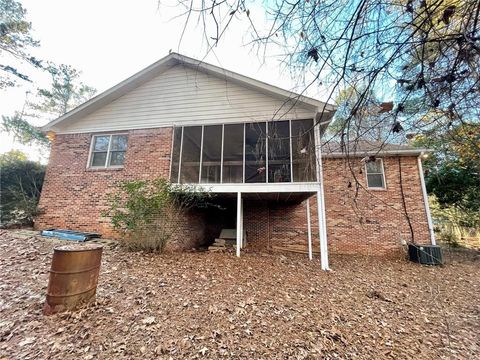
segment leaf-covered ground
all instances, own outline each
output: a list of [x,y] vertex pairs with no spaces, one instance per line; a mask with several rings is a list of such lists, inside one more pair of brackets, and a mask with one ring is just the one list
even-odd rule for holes
[[318,260],[310,262],[303,256],[246,252],[240,259],[229,253],[193,253],[154,255],[127,253],[115,249],[105,248],[96,302],[81,310],[48,316],[42,314],[52,250],[59,241],[41,238],[24,231],[0,231],[0,359],[34,359],[235,358],[261,359],[282,358],[364,358],[469,359],[480,358],[480,258],[478,253],[467,252],[447,254],[448,264],[442,267],[426,267],[404,261],[359,257],[331,257],[331,273],[321,272]]

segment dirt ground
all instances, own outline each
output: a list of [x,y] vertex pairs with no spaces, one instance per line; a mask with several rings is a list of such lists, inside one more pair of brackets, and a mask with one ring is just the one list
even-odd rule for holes
[[29,231],[0,231],[0,359],[68,359],[237,358],[260,359],[280,358],[307,359],[330,358],[354,359],[412,358],[419,359],[455,358],[468,359],[480,358],[480,257],[478,253],[465,251],[445,254],[449,263],[441,267],[427,267],[405,261],[362,257],[332,256],[331,261],[332,272],[321,272],[318,260],[309,262],[306,256],[245,252],[239,259],[230,253],[192,253],[153,255],[129,253],[107,247],[104,252],[96,302],[78,311],[46,316],[42,314],[53,246],[64,242],[34,236]]

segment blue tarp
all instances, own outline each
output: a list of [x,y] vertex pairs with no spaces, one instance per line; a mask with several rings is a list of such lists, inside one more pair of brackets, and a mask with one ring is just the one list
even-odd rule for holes
[[94,233],[90,233],[71,230],[55,229],[47,229],[40,232],[42,236],[50,237],[54,237],[67,240],[83,242],[93,238],[100,238],[102,234]]

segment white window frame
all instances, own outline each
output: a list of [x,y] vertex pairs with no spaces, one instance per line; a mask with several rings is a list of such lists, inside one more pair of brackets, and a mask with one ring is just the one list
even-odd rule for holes
[[[119,169],[124,168],[124,165],[109,165],[111,155],[111,151],[112,137],[115,136],[127,136],[127,148],[126,153],[128,150],[128,133],[109,133],[105,134],[96,134],[91,137],[91,141],[88,159],[87,165],[87,169]],[[92,166],[93,156],[94,150],[95,138],[100,137],[106,137],[109,136],[109,142],[107,150],[107,154],[106,161],[104,166]]]
[[[365,176],[367,188],[369,190],[386,190],[387,187],[386,182],[385,173],[384,162],[382,158],[376,158],[375,161],[380,161],[381,165],[382,172],[380,173],[369,173],[367,168],[368,161],[364,163]],[[369,174],[372,175],[377,175],[381,174],[382,176],[383,186],[381,187],[372,187],[369,185],[368,176]]]

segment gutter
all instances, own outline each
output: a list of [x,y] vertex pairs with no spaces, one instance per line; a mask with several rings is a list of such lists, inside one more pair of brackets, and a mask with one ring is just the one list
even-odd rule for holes
[[323,158],[339,158],[354,157],[377,156],[420,156],[426,153],[431,152],[427,149],[400,149],[398,150],[380,150],[362,151],[350,152],[352,153],[346,152],[337,152],[327,153],[323,152]]

